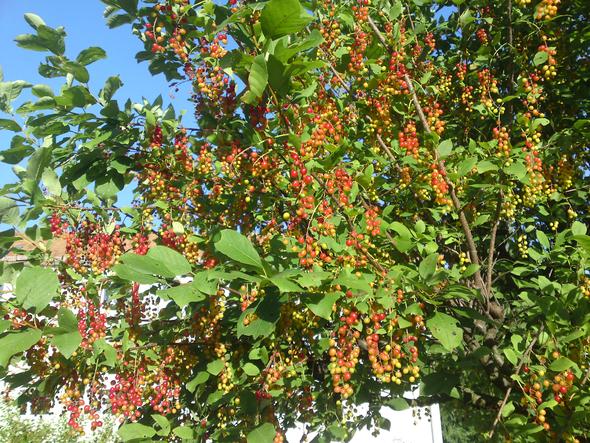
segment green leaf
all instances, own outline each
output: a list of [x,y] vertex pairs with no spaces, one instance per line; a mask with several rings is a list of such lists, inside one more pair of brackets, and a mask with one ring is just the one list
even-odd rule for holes
[[510,272],[515,275],[522,275],[528,272],[531,272],[531,270],[525,266],[517,266],[513,268],[512,269]]
[[394,410],[396,411],[400,411],[405,410],[410,408],[410,406],[406,399],[402,397],[396,397],[389,400],[388,401],[384,403],[390,407]]
[[213,392],[207,397],[207,404],[212,405],[216,403],[223,398],[224,392],[225,391],[218,390]]
[[185,275],[191,272],[192,268],[187,259],[180,253],[170,248],[163,246],[152,246],[145,256],[158,262],[162,265],[169,271],[167,275],[161,275],[174,277],[175,276]]
[[201,292],[208,295],[216,295],[218,288],[218,283],[216,279],[210,279],[210,275],[209,271],[204,271],[195,273],[193,280],[193,285]]
[[560,372],[564,371],[573,367],[577,366],[573,361],[566,357],[559,357],[559,358],[555,360],[549,365],[549,369],[553,371]]
[[36,329],[29,329],[19,332],[9,333],[0,338],[0,366],[5,368],[7,367],[12,356],[27,350],[41,339],[42,335],[41,331]]
[[444,313],[436,312],[434,316],[425,323],[434,337],[440,341],[444,348],[450,351],[461,345],[463,337],[463,330],[457,326],[458,321],[454,318]]
[[17,98],[21,93],[23,89],[31,87],[31,84],[21,80],[17,81],[5,82],[0,82],[0,111],[9,113],[13,111],[9,103]]
[[585,328],[573,332],[569,334],[562,339],[559,340],[563,342],[564,343],[568,343],[581,337],[582,337],[587,334],[587,329]]
[[301,75],[314,70],[323,69],[327,67],[327,63],[323,61],[319,60],[312,60],[314,61],[299,62],[295,62],[290,64],[287,69],[287,74],[292,76],[296,76]]
[[103,338],[102,338],[95,341],[93,345],[94,351],[94,356],[104,355],[104,359],[103,364],[112,367],[116,366],[117,357],[117,353],[116,349]]
[[332,292],[334,293],[322,294],[311,294],[307,296],[302,298],[307,307],[316,315],[327,320],[330,320],[332,315],[332,309],[334,304],[343,294],[338,292]]
[[11,326],[12,325],[12,321],[8,320],[0,320],[0,333],[2,333],[9,329]]
[[268,361],[268,352],[266,348],[264,347],[255,347],[249,352],[248,357],[249,358],[253,360],[261,360],[265,365]]
[[51,341],[52,344],[57,347],[63,356],[68,359],[70,358],[74,351],[76,351],[82,342],[82,337],[78,330],[78,322],[77,318],[69,309],[61,308],[57,315],[59,327],[53,330],[54,336]]
[[250,69],[248,80],[249,88],[249,92],[252,94],[253,98],[249,103],[254,104],[262,95],[268,83],[268,74],[267,67],[264,55],[259,55],[255,57]]
[[543,248],[548,249],[546,250],[550,249],[550,243],[548,238],[545,233],[539,230],[536,231],[536,236],[539,242]]
[[9,130],[14,132],[18,132],[22,130],[20,126],[16,121],[8,119],[0,119],[0,129],[2,129]]
[[186,387],[189,392],[194,392],[198,386],[204,383],[208,380],[210,376],[208,372],[202,371],[197,374],[191,381],[187,383]]
[[[459,18],[459,22],[462,27],[464,27],[476,20],[475,19],[472,14],[471,10],[467,8],[463,12],[460,16]],[[424,0],[419,0],[422,1]]]
[[293,292],[299,292],[303,290],[299,285],[292,281],[286,275],[276,274],[269,279],[272,284],[278,287],[282,293]]
[[253,364],[248,362],[242,366],[242,368],[245,374],[252,377],[260,374],[260,370],[257,366]]
[[431,78],[432,76],[432,71],[426,71],[421,77],[419,81],[421,85],[426,85]]
[[[280,317],[280,312],[281,302],[278,296],[268,294],[262,298],[255,308],[248,309],[243,312],[238,320],[237,331],[238,337],[245,336],[250,336],[255,338],[268,336],[274,332],[276,324]],[[253,313],[258,317],[247,325],[244,324],[244,319]]]
[[124,441],[128,441],[136,439],[144,439],[153,437],[157,432],[151,427],[138,423],[129,423],[121,426],[118,430],[118,436]]
[[462,273],[463,278],[465,278],[469,277],[473,275],[480,269],[480,265],[478,265],[471,263],[473,264],[468,265],[464,271]]
[[[15,201],[4,197],[0,197],[0,221],[5,224],[16,225],[20,222],[20,212]],[[13,240],[17,240],[16,238]]]
[[115,15],[109,16],[106,20],[107,26],[112,29],[121,26],[125,24],[132,23],[133,21],[133,16],[129,14],[117,14],[119,15]]
[[119,76],[111,76],[106,80],[102,90],[99,93],[99,97],[104,103],[108,103],[112,98],[114,94],[123,84]]
[[586,253],[586,254],[590,254],[590,236],[586,235],[574,235],[573,238],[578,244]]
[[574,221],[571,228],[572,234],[576,236],[581,235],[585,235],[587,231],[587,229],[586,225],[578,221]]
[[439,157],[439,158],[443,159],[447,157],[452,153],[453,147],[453,143],[451,139],[446,139],[439,144],[437,150]]
[[505,406],[502,411],[502,417],[506,417],[510,415],[515,409],[513,402],[508,402]]
[[76,80],[82,83],[87,83],[89,80],[89,72],[82,64],[70,61],[68,61],[63,63],[63,67],[65,71],[73,75]]
[[44,185],[50,194],[58,196],[61,195],[61,190],[62,188],[60,183],[59,178],[55,172],[52,168],[46,168],[42,175],[42,181]]
[[346,438],[347,432],[345,428],[337,424],[332,424],[327,427],[327,429],[333,437],[335,437],[336,441],[342,441]]
[[169,298],[173,300],[180,308],[184,308],[193,302],[199,302],[205,299],[205,295],[198,290],[193,283],[187,283],[167,289],[157,291],[157,296],[164,296]]
[[48,49],[43,42],[38,36],[31,34],[19,34],[14,39],[18,46],[24,49],[36,51],[44,52]]
[[39,26],[44,25],[46,25],[42,18],[35,14],[31,13],[25,13],[24,16],[25,20],[33,29],[37,30]]
[[498,170],[498,167],[490,161],[486,160],[482,161],[477,164],[477,168],[478,172],[483,174],[484,173],[490,171],[494,171]]
[[88,105],[94,104],[96,101],[87,88],[81,85],[78,85],[65,89],[60,96],[55,96],[55,103],[60,106],[68,108],[77,107],[84,107]]
[[188,426],[180,426],[173,429],[173,434],[174,434],[179,437],[183,440],[192,440],[195,438],[195,434],[194,429]]
[[103,48],[97,47],[90,47],[81,51],[77,56],[76,61],[80,64],[85,66],[99,60],[104,59],[108,56],[107,55]]
[[[132,253],[127,253],[120,257],[121,264],[117,265],[113,268],[114,272],[121,278],[133,281],[151,283],[158,281],[152,277],[152,275],[159,275],[166,278],[172,278],[181,275],[188,274],[192,269],[186,258],[176,251],[172,249],[162,246],[155,246],[150,249],[146,255],[140,255]],[[180,292],[175,294],[181,296]]]
[[68,360],[72,355],[79,347],[82,341],[82,337],[78,331],[60,334],[56,334],[51,340],[51,344],[57,347],[61,354]]
[[152,414],[151,416],[154,421],[160,426],[161,430],[156,432],[160,436],[165,436],[169,435],[171,429],[170,422],[167,418],[161,415],[157,414]]
[[546,126],[550,124],[551,123],[549,119],[545,118],[538,118],[534,119],[531,125],[531,129],[534,130],[535,130],[540,126]]
[[369,275],[365,274],[360,276],[351,273],[350,270],[343,269],[338,276],[337,280],[334,280],[334,284],[339,284],[344,286],[348,289],[355,289],[367,293],[372,293],[372,288],[370,284],[372,280]]
[[398,0],[396,0],[393,5],[389,10],[389,19],[392,21],[396,20],[401,14],[403,9],[403,7],[402,3]]
[[311,272],[306,272],[297,279],[298,283],[305,288],[312,288],[321,286],[322,282],[323,281],[331,277],[330,273],[323,271],[309,271]]
[[325,40],[319,30],[315,29],[310,32],[308,37],[300,44],[293,46],[287,47],[281,46],[277,46],[274,55],[280,60],[284,62],[288,61],[292,57],[298,53],[306,50],[314,48],[318,46]]
[[276,431],[274,426],[270,423],[265,423],[251,431],[247,436],[247,443],[272,443],[276,435]]
[[425,232],[426,228],[426,226],[423,220],[418,220],[415,224],[415,230],[418,234],[422,234]]
[[540,51],[535,54],[535,55],[533,59],[533,65],[538,66],[545,63],[548,59],[548,53],[545,51]]
[[527,172],[526,166],[522,163],[518,162],[515,162],[510,165],[504,168],[503,167],[504,172],[515,177],[520,180],[524,178],[526,176]]
[[258,253],[248,238],[236,231],[227,229],[222,231],[219,240],[215,244],[216,250],[233,260],[246,265],[255,267],[259,269],[263,269],[262,261]]
[[38,68],[38,73],[42,76],[46,78],[52,78],[63,77],[68,74],[60,67],[56,67],[52,65],[44,63],[41,63]]
[[439,257],[439,253],[433,253],[429,255],[424,259],[423,259],[419,266],[419,273],[423,280],[429,280],[435,273]]
[[518,357],[516,353],[513,349],[509,348],[507,348],[503,350],[503,351],[509,362],[514,366],[516,366],[518,361]]
[[216,376],[223,370],[224,366],[224,362],[222,359],[218,359],[214,361],[207,364],[207,372],[208,372],[212,375]]
[[43,84],[37,84],[32,87],[32,93],[36,96],[41,98],[42,97],[53,97],[54,95],[52,88],[50,86]]
[[17,302],[25,309],[35,308],[36,312],[41,312],[58,292],[60,286],[58,278],[55,272],[49,269],[38,266],[23,269],[17,279],[15,293]]
[[268,59],[267,67],[268,77],[268,83],[272,89],[278,96],[283,97],[287,95],[289,88],[289,82],[290,78],[287,74],[284,64],[276,57],[274,55],[270,55]]
[[[161,273],[168,275],[170,275],[168,269],[159,267],[164,264],[146,255],[141,255],[133,253],[126,253],[120,257],[120,261],[127,267],[138,273],[145,274],[161,275]],[[174,275],[170,276],[174,278]]]
[[131,266],[127,264],[117,264],[111,268],[114,273],[120,278],[124,280],[131,281],[143,284],[152,284],[161,281],[157,278],[148,273],[143,273],[138,271]]
[[464,177],[466,175],[476,166],[477,162],[477,158],[475,157],[469,157],[462,161],[458,166],[457,172],[460,177]]
[[37,35],[29,34],[24,34],[18,35],[15,39],[18,46],[27,49],[37,51],[50,51],[57,55],[63,55],[65,51],[65,33],[62,28],[54,29],[40,23],[36,23],[35,30],[37,31]]
[[95,192],[100,196],[106,199],[114,198],[124,187],[124,177],[114,169],[110,169],[105,175],[101,175],[96,181]]
[[304,27],[312,21],[313,17],[306,13],[298,0],[270,0],[263,9],[260,18],[263,32],[269,39],[275,39],[301,31]]
[[441,372],[441,373],[434,372],[422,377],[422,382],[420,388],[420,394],[428,396],[443,393],[447,394],[456,399],[460,398],[456,386],[459,386],[459,378],[457,374]]
[[406,239],[411,239],[411,233],[409,229],[406,226],[399,222],[394,222],[389,225],[389,228],[398,233],[401,238]]
[[[50,148],[46,146],[41,146],[43,147],[37,149],[30,157],[27,166],[26,175],[33,185],[32,187],[36,189],[37,185],[41,179],[43,172],[48,164],[50,160],[51,152]],[[34,194],[34,190],[29,188],[29,194],[32,195]]]

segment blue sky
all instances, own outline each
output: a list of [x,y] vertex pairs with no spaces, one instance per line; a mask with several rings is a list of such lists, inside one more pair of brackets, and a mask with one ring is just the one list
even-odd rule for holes
[[[145,63],[138,64],[135,60],[135,53],[144,48],[137,37],[131,33],[131,27],[127,25],[114,29],[108,29],[103,16],[104,4],[97,0],[0,0],[0,65],[4,72],[5,81],[22,79],[34,84],[41,83],[48,84],[56,89],[62,84],[63,79],[47,79],[40,76],[37,71],[38,65],[45,57],[45,53],[26,50],[17,47],[13,38],[19,34],[33,32],[22,16],[29,11],[39,15],[50,27],[64,26],[68,35],[66,41],[66,55],[73,59],[81,50],[91,46],[100,46],[107,52],[108,58],[96,62],[89,66],[91,91],[98,91],[109,76],[119,74],[124,84],[114,97],[124,101],[128,98],[135,102],[140,102],[143,96],[152,101],[161,93],[166,104],[174,101],[177,111],[190,108],[185,100],[174,100],[171,96],[172,91],[163,76],[151,76]],[[15,177],[10,166],[0,162],[0,186],[14,181]],[[8,149],[13,133],[0,130],[0,150]],[[31,96],[24,92],[17,103],[25,101]],[[187,91],[182,91],[178,93],[183,98],[187,96]]]

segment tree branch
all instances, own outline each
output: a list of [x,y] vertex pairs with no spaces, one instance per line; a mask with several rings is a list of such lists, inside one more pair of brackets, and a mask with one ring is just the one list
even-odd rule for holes
[[[472,263],[479,267],[481,264],[471,230],[462,206],[456,194],[454,185],[449,178],[443,161],[438,158],[438,153],[434,149],[434,156],[441,173],[449,188],[449,191],[453,205],[458,213],[463,232],[464,232],[469,250],[470,258]],[[431,130],[419,101],[411,79],[406,72],[404,77],[420,120],[427,134],[431,134]],[[479,268],[475,273],[476,284],[480,289],[487,301],[489,295],[486,291],[486,286]],[[368,23],[383,45],[388,48],[387,41],[370,16],[368,16]]]
[[500,193],[498,200],[493,228],[492,227],[488,258],[486,277],[486,290],[487,294],[491,295],[492,281],[492,275],[494,263],[495,245],[497,235],[497,231],[499,226],[502,203],[502,193]]

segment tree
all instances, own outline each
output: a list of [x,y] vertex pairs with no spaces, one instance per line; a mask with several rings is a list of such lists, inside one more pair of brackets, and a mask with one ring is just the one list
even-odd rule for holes
[[[64,77],[60,91],[16,80],[0,83],[0,105],[8,115],[0,125],[15,133],[10,148],[1,152],[3,161],[14,165],[20,182],[2,188],[2,222],[14,226],[2,236],[4,250],[28,255],[25,263],[3,265],[3,280],[15,285],[14,296],[2,305],[6,314],[0,344],[2,379],[11,386],[24,388],[19,400],[41,410],[58,401],[65,406],[71,428],[81,431],[80,418],[91,417],[93,429],[101,426],[101,414],[107,410],[121,418],[120,437],[125,440],[208,439],[215,441],[281,442],[287,429],[302,421],[319,441],[347,440],[360,426],[386,427],[378,412],[384,404],[400,410],[409,406],[402,393],[420,387],[417,405],[451,402],[483,413],[486,439],[519,441],[576,441],[590,432],[588,368],[590,305],[588,213],[589,161],[590,4],[585,0],[500,1],[288,0],[218,2],[177,0],[162,3],[107,0],[106,18],[111,27],[129,23],[146,46],[136,59],[148,62],[151,74],[164,74],[179,91],[190,83],[197,127],[184,127],[172,108],[163,108],[162,101],[134,103],[114,99],[121,79],[113,75],[97,94],[88,88],[88,65],[106,55],[99,47],[88,48],[73,58],[65,53],[65,30],[51,28],[32,13],[25,17],[34,31],[15,39],[21,47],[48,53],[38,70],[45,78]],[[65,259],[52,257],[47,242],[66,241]],[[36,98],[12,111],[11,103],[27,87]],[[117,203],[124,188],[134,190],[132,205]],[[23,232],[35,249],[23,252],[16,241]],[[369,403],[369,413],[361,416],[352,413],[360,403]]]
[[[9,401],[2,401],[0,404],[0,437],[1,441],[9,443],[70,443],[80,441],[76,436],[71,434],[71,429],[67,424],[64,418],[58,419],[54,416],[47,416],[43,417],[35,416],[22,416],[20,409]],[[93,433],[92,440],[84,439],[95,443],[112,443],[117,439],[113,437],[113,428],[109,424],[100,430]]]

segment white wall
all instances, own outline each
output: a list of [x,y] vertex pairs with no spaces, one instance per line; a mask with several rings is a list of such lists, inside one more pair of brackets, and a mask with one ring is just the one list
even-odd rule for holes
[[[372,431],[365,428],[357,432],[351,440],[352,443],[371,443],[375,442],[386,443],[443,443],[441,423],[439,406],[436,404],[426,408],[412,408],[402,411],[395,411],[388,407],[383,407],[381,410],[382,417],[387,418],[391,423],[391,427],[389,431],[382,429],[377,437],[373,436]],[[288,443],[299,443],[303,434],[303,427],[288,430],[286,435]],[[368,409],[366,406],[361,405],[359,409],[359,415]],[[309,435],[309,442],[316,434]]]

